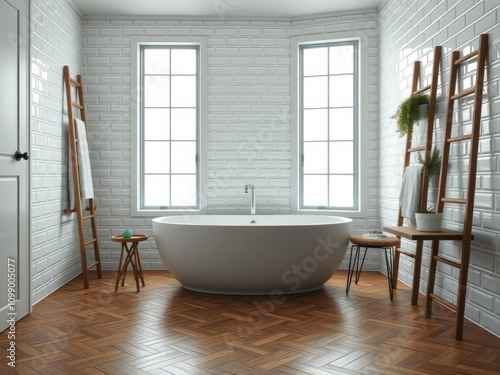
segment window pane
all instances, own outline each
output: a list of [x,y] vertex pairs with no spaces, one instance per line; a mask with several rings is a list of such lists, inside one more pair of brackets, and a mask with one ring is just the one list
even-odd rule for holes
[[172,129],[172,140],[196,140],[196,109],[172,109],[171,127]]
[[196,76],[172,76],[172,107],[196,107],[197,102],[196,97]]
[[340,108],[338,109],[330,109],[330,140],[353,140],[354,134],[353,112],[353,108]]
[[196,60],[197,62],[196,50],[192,49],[172,49],[171,52],[172,65],[172,69],[171,74],[196,74]]
[[349,208],[354,206],[354,187],[353,176],[335,175],[330,177],[330,184],[329,191],[330,205],[338,207],[345,207]]
[[304,118],[303,121],[303,127],[304,141],[308,141],[325,140],[328,138],[328,128],[327,113],[327,109],[317,109],[315,110],[304,110],[303,113]]
[[341,76],[330,76],[330,97],[329,107],[353,107],[353,75],[343,75]]
[[328,89],[328,84],[327,77],[312,77],[308,78],[304,78],[303,99],[303,104],[304,108],[323,108],[327,107]]
[[196,173],[196,142],[171,142],[172,151],[171,155],[172,159],[172,173]]
[[169,167],[170,161],[169,150],[170,146],[169,142],[149,142],[145,141],[145,158],[144,163],[145,173],[169,173]]
[[144,54],[145,65],[144,69],[146,74],[169,74],[170,64],[169,60],[170,50],[168,49],[145,49]]
[[144,95],[145,99],[145,107],[168,107],[170,99],[170,78],[167,76],[146,76],[145,79]]
[[319,75],[324,75],[328,74],[327,67],[328,69],[328,46],[323,48],[307,48],[303,50],[303,72],[304,76]]
[[305,174],[320,173],[328,173],[328,159],[327,142],[304,142],[304,165],[303,169]]
[[169,140],[169,117],[170,109],[145,108],[144,129],[144,134],[145,140]]
[[145,206],[152,206],[156,207],[163,206],[169,206],[170,204],[169,198],[170,194],[170,190],[169,183],[170,179],[169,175],[145,175],[144,178],[144,202]]
[[196,206],[196,179],[195,175],[171,175],[172,183],[172,200],[171,202],[172,206]]
[[353,173],[353,142],[330,142],[330,169],[329,173]]
[[334,74],[353,73],[353,59],[354,47],[351,45],[347,45],[341,46],[330,47],[329,52],[330,52],[329,69],[329,74]]
[[328,176],[306,175],[304,177],[303,190],[303,206],[328,206],[328,194],[327,189]]

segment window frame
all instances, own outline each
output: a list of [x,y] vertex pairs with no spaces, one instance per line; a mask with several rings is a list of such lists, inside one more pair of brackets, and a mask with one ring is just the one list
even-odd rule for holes
[[[206,132],[205,128],[207,112],[207,105],[206,101],[207,95],[207,46],[206,37],[132,37],[131,44],[131,96],[131,120],[132,124],[131,141],[132,145],[131,166],[132,177],[131,194],[131,216],[157,216],[191,214],[204,214],[207,210],[205,195],[203,192],[206,187]],[[141,60],[143,56],[141,50],[145,47],[154,47],[161,48],[161,46],[181,47],[196,47],[199,52],[197,79],[199,89],[198,94],[197,116],[199,124],[197,131],[196,142],[197,151],[196,196],[197,207],[167,207],[163,208],[149,207],[143,207],[144,172],[142,168],[143,162],[144,132],[143,125],[143,111],[142,82],[144,74]]]
[[[334,214],[352,217],[366,217],[368,201],[367,170],[366,127],[368,115],[368,102],[367,98],[368,86],[368,70],[367,43],[362,33],[354,32],[346,33],[332,33],[319,36],[313,35],[292,37],[291,44],[292,52],[291,56],[292,86],[291,110],[292,144],[292,178],[291,185],[292,214],[322,214],[329,215]],[[358,92],[354,118],[356,128],[354,136],[354,151],[355,173],[353,177],[358,182],[358,190],[354,197],[354,203],[358,205],[352,209],[340,207],[317,207],[303,206],[303,161],[302,157],[304,145],[303,141],[302,124],[303,108],[302,101],[303,97],[301,91],[303,76],[301,69],[302,49],[313,46],[326,46],[330,44],[356,42],[358,43],[357,55],[358,74],[354,79]]]

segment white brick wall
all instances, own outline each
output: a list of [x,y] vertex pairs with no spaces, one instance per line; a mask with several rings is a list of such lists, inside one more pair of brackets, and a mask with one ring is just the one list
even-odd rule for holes
[[64,95],[62,75],[63,65],[70,65],[74,73],[81,72],[82,50],[82,20],[66,0],[32,0],[31,5],[31,85],[32,99],[31,114],[32,154],[31,158],[32,166],[32,251],[31,255],[32,303],[36,303],[81,272],[77,230],[73,218],[62,214],[68,203],[67,192],[67,176],[68,124],[62,110],[65,104],[63,100]]
[[[429,82],[433,57],[432,48],[438,44],[443,46],[443,56],[440,75],[441,81],[435,127],[435,138],[441,148],[445,106],[443,96],[448,94],[449,58],[451,51],[469,52],[478,47],[478,34],[490,33],[490,49],[488,58],[479,155],[473,231],[475,238],[472,245],[466,313],[466,317],[500,336],[500,235],[498,221],[500,206],[500,163],[500,112],[499,101],[500,43],[500,4],[496,1],[463,0],[459,1],[428,0],[406,1],[388,0],[379,12],[380,36],[380,121],[381,127],[379,137],[380,157],[379,164],[380,214],[383,225],[395,225],[403,161],[404,139],[400,139],[395,132],[395,124],[389,119],[402,99],[407,97],[411,89],[412,65],[414,60],[420,59],[423,64],[424,85]],[[463,174],[466,170],[463,147],[453,147],[448,185],[451,195],[460,196],[464,182]],[[436,293],[456,303],[457,283],[457,270],[440,266],[437,279]],[[471,108],[470,102],[460,102],[454,120],[459,120],[465,129],[470,126]],[[463,219],[463,211],[448,205],[444,214],[448,226],[458,228]],[[406,283],[411,284],[412,274],[412,260],[402,255],[400,278]],[[460,252],[459,243],[444,242],[440,249],[448,256],[458,259]],[[429,248],[425,247],[420,288],[425,293],[426,287]],[[471,74],[460,71],[460,83],[464,89],[471,83]]]
[[[291,214],[290,187],[291,158],[290,153],[290,48],[291,36],[310,34],[322,34],[333,31],[365,30],[365,37],[369,44],[370,77],[369,92],[369,146],[371,155],[377,155],[378,109],[378,71],[377,12],[291,21],[189,21],[155,20],[85,20],[83,28],[84,79],[87,94],[86,98],[94,183],[97,199],[103,266],[109,269],[116,269],[120,248],[109,240],[110,236],[121,232],[125,227],[132,227],[134,231],[152,235],[151,218],[130,218],[130,133],[131,129],[130,112],[130,37],[144,35],[177,35],[208,36],[208,89],[207,142],[208,214],[249,214],[248,195],[244,194],[243,187],[247,182],[257,185],[257,214]],[[377,205],[378,190],[371,189],[368,218],[355,220],[356,232],[379,228]],[[143,268],[148,269],[164,268],[156,250],[154,240],[141,245]],[[378,269],[378,256],[371,254],[365,268]],[[370,174],[371,185],[376,182],[377,174],[374,168]]]

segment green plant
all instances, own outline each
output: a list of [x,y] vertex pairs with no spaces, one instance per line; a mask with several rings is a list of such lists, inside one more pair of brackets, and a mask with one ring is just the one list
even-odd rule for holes
[[427,208],[418,210],[417,213],[435,213],[435,208],[432,206],[428,206]]
[[429,155],[425,155],[425,160],[419,152],[418,151],[417,157],[418,161],[423,165],[426,171],[429,178],[437,174],[438,173],[441,161],[441,157],[440,156],[439,151],[440,150],[435,147],[434,147],[430,156]]
[[427,104],[429,103],[429,95],[425,94],[414,94],[409,97],[400,103],[395,114],[390,118],[396,120],[397,124],[397,131],[400,135],[400,137],[407,135],[410,142],[412,136],[414,124],[418,122],[420,118],[420,105]]

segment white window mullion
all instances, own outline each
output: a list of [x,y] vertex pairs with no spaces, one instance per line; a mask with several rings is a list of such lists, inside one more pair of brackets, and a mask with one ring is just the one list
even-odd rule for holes
[[169,151],[170,155],[169,160],[169,169],[170,173],[169,184],[169,197],[168,201],[170,206],[172,205],[172,158],[173,160],[172,153],[172,53],[169,53],[169,69],[168,74],[170,78],[169,93],[169,100],[168,107],[170,108],[169,113],[169,136],[170,144]]

